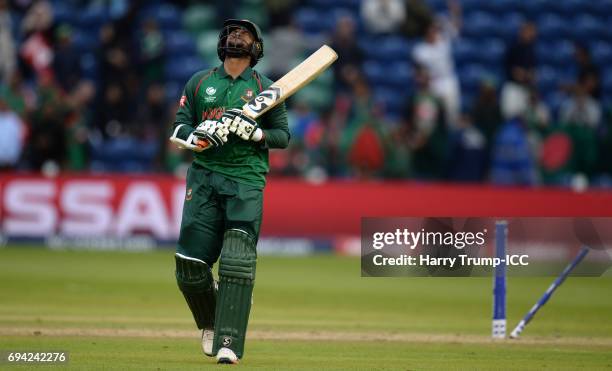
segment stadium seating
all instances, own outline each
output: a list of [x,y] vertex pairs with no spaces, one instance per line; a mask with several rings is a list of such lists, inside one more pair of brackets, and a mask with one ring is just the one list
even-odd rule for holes
[[580,41],[587,42],[592,39],[593,35],[597,35],[601,34],[606,27],[605,23],[600,22],[597,18],[591,15],[585,14],[581,14],[573,18],[572,27],[573,38]]
[[612,64],[612,47],[609,42],[602,40],[595,40],[591,45],[591,51],[593,60],[596,65],[603,66],[607,66]]
[[203,69],[208,68],[208,64],[198,56],[184,56],[179,58],[173,58],[168,60],[165,66],[165,75],[167,80],[185,83],[196,71]]
[[[555,92],[560,83],[572,79],[573,41],[579,41],[589,46],[595,63],[603,68],[612,63],[612,27],[608,26],[612,16],[612,0],[589,1],[585,0],[461,0],[464,16],[463,27],[460,38],[455,40],[453,47],[457,74],[462,85],[463,104],[469,106],[471,97],[475,95],[479,84],[485,77],[503,81],[503,59],[507,43],[513,40],[521,23],[526,19],[535,20],[538,28],[537,55],[539,66],[538,86],[541,94],[552,107],[559,106],[561,97]],[[359,44],[366,56],[364,72],[378,100],[385,102],[388,114],[396,116],[401,113],[404,100],[414,90],[410,63],[412,48],[416,40],[409,40],[400,35],[384,36],[368,34],[359,18],[361,0],[305,0],[298,3],[294,13],[297,25],[309,39],[319,41],[330,36],[339,17],[349,15],[355,19],[359,37]],[[173,100],[189,76],[195,71],[217,62],[216,47],[218,30],[215,24],[215,7],[208,4],[195,4],[182,9],[170,1],[155,0],[146,2],[145,11],[139,17],[140,22],[149,17],[155,19],[164,33],[168,53],[176,57],[166,63],[167,97]],[[74,45],[83,54],[82,66],[86,76],[95,80],[97,65],[93,53],[99,44],[98,31],[100,26],[111,19],[111,10],[98,5],[84,6],[76,17],[72,0],[53,0],[55,21],[68,23],[75,28]],[[245,6],[238,8],[238,15],[253,18],[261,23],[266,32],[267,16],[260,14],[263,8],[261,0],[245,0]],[[446,0],[425,0],[435,14],[448,13]],[[601,74],[604,88],[612,89],[611,70]],[[314,87],[305,97],[316,97],[318,89]],[[604,101],[612,101],[612,94],[604,93]],[[253,10],[253,4],[259,4],[259,10]],[[570,20],[573,27],[566,26]]]
[[80,64],[84,78],[97,82],[98,78],[98,68],[99,64],[97,59],[94,53],[85,53],[81,55]]
[[98,39],[96,34],[83,29],[78,29],[80,30],[74,32],[72,36],[72,41],[73,45],[78,52],[82,54],[90,52],[94,52],[98,43]]
[[[61,4],[55,4],[53,8],[53,15],[54,19],[58,24],[65,23],[74,25],[77,17],[73,10],[70,7],[60,3]],[[12,19],[15,19],[12,13]],[[18,24],[18,22],[13,22]]]
[[408,99],[408,95],[399,91],[395,89],[383,88],[375,88],[373,94],[374,101],[378,104],[383,106],[386,114],[390,117],[398,118],[401,114]]
[[[81,11],[75,19],[79,27],[83,29],[98,30],[103,24],[107,23],[110,19],[110,14],[107,8],[98,6],[90,6]],[[72,11],[73,15],[74,13],[73,9]]]
[[558,40],[546,41],[539,42],[536,48],[536,55],[539,63],[554,65],[567,65],[572,58],[574,50],[574,46],[570,40]]
[[180,10],[175,6],[168,2],[169,3],[153,4],[149,4],[148,8],[143,15],[142,19],[150,18],[154,19],[163,30],[179,30],[182,26],[182,14]]
[[483,37],[483,35],[493,35],[497,33],[498,27],[498,20],[489,13],[484,12],[480,11],[475,12],[466,14],[463,29],[462,34],[467,37]]
[[547,13],[540,15],[537,22],[538,26],[538,35],[541,40],[548,40],[548,41],[560,38],[569,38],[571,30],[567,26],[566,21],[560,15],[553,13]]
[[331,30],[332,25],[329,18],[323,17],[321,13],[314,8],[302,8],[297,11],[295,15],[296,21],[301,30],[307,35],[317,35]]
[[168,32],[165,37],[166,46],[166,50],[168,54],[174,57],[193,56],[197,54],[197,50],[195,41],[192,36],[188,33],[184,31],[175,31],[171,32]]
[[206,31],[212,28],[216,25],[216,16],[212,7],[208,5],[193,5],[186,9],[184,13],[182,21],[183,23],[183,27],[189,31],[196,34],[201,32]]
[[[455,41],[453,52],[459,77],[466,96],[473,96],[480,80],[488,76],[503,81],[502,64],[507,43],[514,39],[521,23],[526,19],[535,20],[538,28],[537,59],[540,65],[538,83],[543,97],[552,97],[557,83],[569,79],[568,66],[573,64],[573,41],[580,41],[590,46],[595,64],[604,67],[612,63],[612,28],[608,25],[612,17],[612,0],[566,0],[562,1],[550,0],[461,0],[464,16],[463,29],[460,38]],[[399,35],[386,36],[368,35],[359,16],[361,0],[305,0],[295,10],[295,22],[308,38],[318,40],[331,34],[339,17],[349,15],[355,19],[359,36],[359,44],[367,56],[363,72],[379,96],[391,101],[388,107],[402,109],[387,92],[393,89],[411,90],[412,71],[409,63],[414,42]],[[155,19],[164,33],[167,53],[178,57],[166,64],[166,75],[170,87],[189,76],[194,70],[216,62],[216,38],[218,31],[214,26],[214,6],[206,4],[195,4],[182,9],[168,1],[147,1],[146,9],[139,17],[141,22],[148,17]],[[74,42],[77,49],[86,55],[81,59],[86,76],[95,77],[96,63],[88,56],[98,45],[97,34],[99,27],[110,19],[110,11],[100,6],[85,6],[77,17],[72,5],[68,1],[54,0],[53,5],[55,21],[68,23],[75,27]],[[253,12],[252,5],[261,0],[248,0],[238,11],[240,15],[258,20],[264,28],[268,20]],[[446,0],[425,0],[434,13],[448,13]],[[604,87],[611,86],[609,74],[602,74]],[[566,26],[570,19],[573,27]]]

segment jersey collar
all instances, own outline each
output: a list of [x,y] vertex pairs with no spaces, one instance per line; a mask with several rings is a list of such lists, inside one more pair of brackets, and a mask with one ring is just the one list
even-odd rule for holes
[[[238,78],[240,78],[246,81],[247,81],[251,78],[252,74],[252,69],[251,67],[247,67]],[[230,78],[231,80],[231,76],[225,71],[224,66],[222,63],[218,70],[219,76],[222,78]]]

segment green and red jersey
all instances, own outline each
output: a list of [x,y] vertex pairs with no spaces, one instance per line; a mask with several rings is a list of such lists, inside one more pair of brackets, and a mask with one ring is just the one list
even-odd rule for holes
[[[222,66],[198,72],[191,77],[184,89],[176,116],[172,131],[173,132],[180,126],[176,137],[186,140],[201,121],[209,119],[219,120],[226,109],[236,108],[241,109],[244,104],[272,84],[271,80],[248,67],[234,80]],[[264,143],[243,140],[231,133],[228,137],[228,142],[222,146],[194,153],[194,161],[203,167],[241,183],[263,188],[265,184],[265,176],[269,170],[268,148],[285,148],[288,144],[290,136],[285,105],[282,103],[269,111],[257,120],[259,126],[265,133]]]

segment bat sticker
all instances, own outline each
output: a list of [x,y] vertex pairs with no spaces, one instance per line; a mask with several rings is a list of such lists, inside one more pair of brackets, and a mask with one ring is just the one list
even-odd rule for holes
[[256,115],[263,111],[268,107],[273,105],[278,100],[281,95],[281,90],[279,87],[271,86],[271,87],[263,91],[248,103],[247,107],[251,111],[253,115]]

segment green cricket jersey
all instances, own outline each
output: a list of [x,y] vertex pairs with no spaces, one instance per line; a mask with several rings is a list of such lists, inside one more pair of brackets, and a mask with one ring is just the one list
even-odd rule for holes
[[[185,141],[198,124],[207,119],[219,120],[226,109],[236,108],[241,109],[245,103],[271,85],[272,81],[249,67],[235,80],[221,66],[198,72],[191,77],[184,89],[176,116],[172,132],[180,125],[177,137]],[[222,146],[194,153],[194,161],[203,167],[241,183],[263,188],[265,184],[265,174],[269,171],[268,148],[286,148],[290,137],[288,126],[286,109],[284,103],[272,109],[257,120],[259,126],[265,134],[264,143],[243,140],[231,133],[228,136],[228,142]]]

